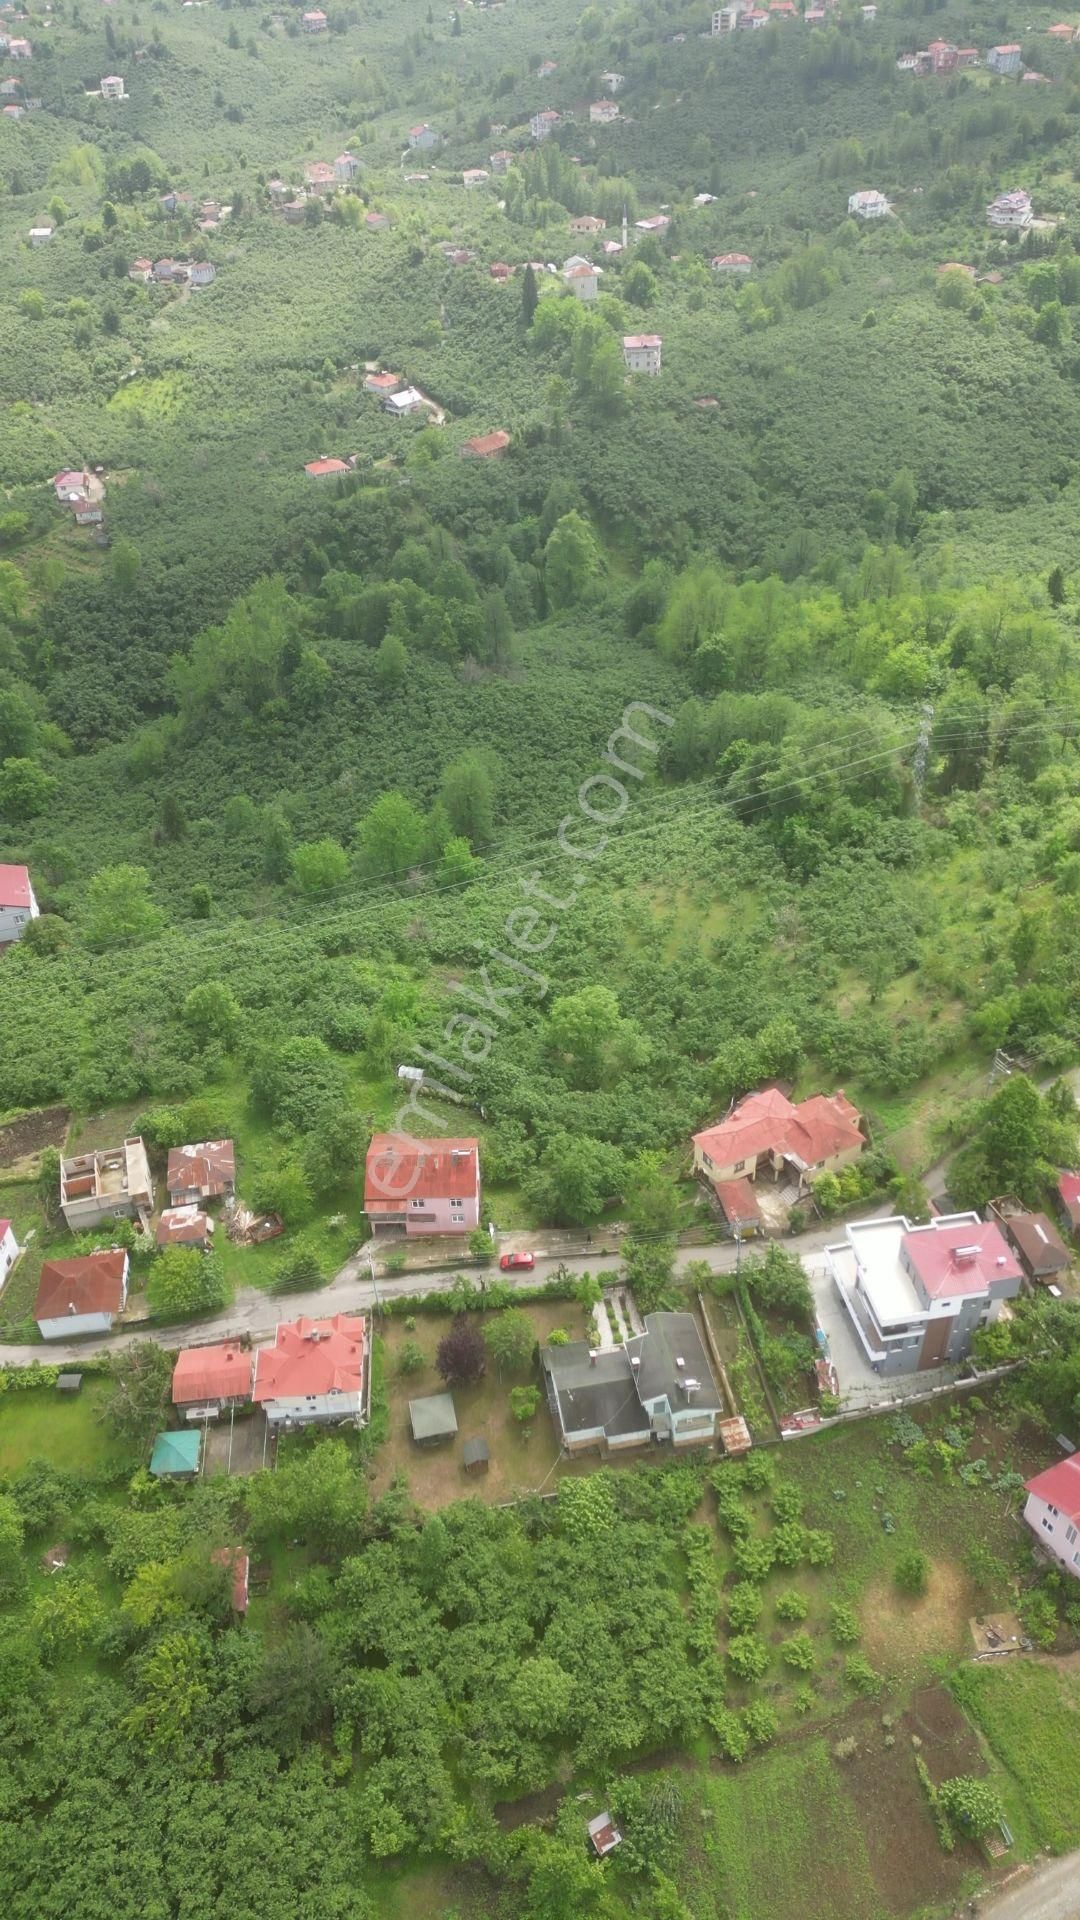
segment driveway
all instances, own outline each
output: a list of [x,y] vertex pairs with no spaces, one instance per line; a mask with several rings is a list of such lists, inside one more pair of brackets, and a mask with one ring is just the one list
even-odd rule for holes
[[1080,1852],[1074,1852],[1038,1866],[1010,1889],[977,1905],[980,1920],[1080,1920]]

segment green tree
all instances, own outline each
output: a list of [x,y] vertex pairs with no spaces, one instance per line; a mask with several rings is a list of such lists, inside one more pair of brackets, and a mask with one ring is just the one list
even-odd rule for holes
[[473,847],[484,845],[493,836],[494,782],[488,765],[478,753],[468,753],[444,769],[440,788],[440,800],[455,834],[468,842]]
[[1055,349],[1063,347],[1071,339],[1072,325],[1069,313],[1060,300],[1055,299],[1048,302],[1043,306],[1035,321],[1033,336],[1036,341]]
[[605,1048],[618,1032],[621,1024],[618,999],[611,989],[599,984],[592,984],[554,1001],[548,1018],[548,1034],[554,1048],[591,1073],[598,1072]]
[[303,1165],[313,1190],[318,1195],[330,1194],[356,1176],[362,1150],[369,1128],[362,1115],[351,1109],[329,1108],[316,1119],[307,1135],[304,1146]]
[[507,1309],[486,1318],[483,1338],[489,1354],[496,1364],[501,1378],[504,1371],[513,1372],[525,1370],[530,1363],[537,1336],[528,1317],[521,1309]]
[[329,1648],[320,1634],[303,1621],[294,1621],[276,1638],[264,1646],[261,1660],[248,1685],[247,1703],[261,1739],[286,1758],[297,1754],[305,1737],[317,1729],[327,1715],[334,1679],[334,1662]]
[[185,1025],[201,1047],[216,1043],[227,1049],[235,1040],[239,1030],[241,1011],[239,1004],[229,989],[220,981],[207,981],[192,989],[185,998],[183,1005],[183,1018]]
[[576,604],[589,594],[599,573],[600,557],[595,539],[588,522],[574,509],[557,522],[548,539],[544,551],[544,576],[546,592],[553,609],[564,609]]
[[600,1217],[606,1204],[623,1190],[624,1165],[621,1153],[609,1144],[584,1134],[557,1133],[545,1147],[538,1170],[525,1182],[528,1196],[544,1220],[556,1225],[591,1227]]
[[1001,1824],[1004,1814],[999,1797],[986,1781],[968,1776],[954,1776],[941,1783],[937,1790],[937,1802],[951,1823],[964,1835],[978,1840]]
[[511,1688],[511,1710],[517,1722],[539,1738],[552,1738],[564,1729],[576,1695],[576,1683],[573,1675],[567,1671],[554,1659],[542,1654],[525,1659],[517,1666]]
[[520,1425],[528,1424],[535,1416],[541,1400],[540,1390],[534,1386],[519,1386],[511,1387],[509,1399],[511,1415]]
[[24,1523],[19,1507],[9,1493],[0,1491],[0,1599],[8,1602],[20,1596],[25,1587],[25,1570],[22,1556]]
[[406,1339],[398,1350],[397,1367],[400,1373],[407,1376],[422,1372],[427,1364],[427,1358],[424,1350],[416,1340]]
[[535,274],[532,264],[527,263],[522,278],[521,305],[521,319],[523,327],[527,330],[531,327],[538,303],[539,297]]
[[404,682],[408,671],[409,659],[408,650],[400,636],[389,630],[383,637],[376,652],[374,666],[376,680],[382,689],[390,690],[399,686]]
[[223,1267],[217,1254],[204,1254],[194,1248],[174,1245],[167,1247],[157,1255],[152,1265],[146,1287],[147,1301],[153,1316],[160,1318],[174,1318],[212,1310],[224,1304],[228,1291]]
[[108,1355],[106,1361],[112,1390],[103,1402],[100,1416],[113,1434],[134,1448],[144,1445],[159,1425],[169,1404],[173,1363],[171,1356],[154,1342],[142,1339],[121,1352]]
[[357,842],[364,871],[372,875],[399,875],[417,864],[422,857],[425,835],[423,819],[411,802],[398,792],[392,791],[380,796],[357,828]]
[[1065,575],[1063,569],[1059,566],[1055,566],[1050,572],[1047,582],[1047,592],[1052,606],[1059,607],[1064,604],[1067,596]]
[[246,1503],[252,1528],[258,1540],[306,1535],[316,1545],[339,1556],[355,1549],[362,1535],[367,1502],[364,1478],[352,1463],[344,1440],[320,1436],[304,1451],[280,1464],[274,1473],[253,1476],[246,1490]]
[[133,592],[139,576],[141,561],[139,550],[127,539],[117,539],[110,552],[110,572],[114,583],[120,592],[127,595]]
[[193,1744],[211,1700],[209,1653],[202,1635],[190,1630],[178,1630],[162,1635],[137,1667],[137,1701],[125,1718],[124,1729],[128,1736],[144,1743],[154,1752],[176,1756]]
[[467,1316],[459,1313],[448,1332],[440,1341],[436,1350],[435,1367],[448,1386],[466,1386],[475,1384],[485,1372],[486,1354],[484,1338]]
[[57,782],[33,759],[15,757],[5,759],[0,767],[0,818],[18,823],[34,818],[47,810],[57,790]]
[[164,925],[164,916],[149,897],[149,876],[144,868],[124,863],[116,866],[101,868],[93,876],[88,887],[80,918],[83,937],[89,947],[101,951],[136,945],[153,937]]
[[330,836],[316,841],[297,845],[292,852],[292,867],[293,877],[300,892],[310,898],[320,898],[342,888],[347,881],[349,868],[348,857],[341,845]]
[[277,809],[268,809],[262,818],[262,868],[264,877],[271,881],[280,883],[290,878],[292,873],[293,835],[291,826],[283,814]]

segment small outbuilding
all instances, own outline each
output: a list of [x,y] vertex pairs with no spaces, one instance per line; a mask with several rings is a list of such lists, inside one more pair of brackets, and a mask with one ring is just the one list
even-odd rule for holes
[[490,1462],[490,1454],[487,1440],[482,1436],[475,1436],[465,1440],[463,1448],[463,1465],[467,1473],[486,1473]]
[[749,1179],[742,1177],[715,1183],[714,1191],[727,1231],[733,1238],[742,1239],[761,1234],[764,1230],[765,1222]]
[[201,1459],[202,1433],[197,1427],[185,1430],[159,1433],[156,1437],[149,1467],[150,1474],[158,1478],[194,1478],[198,1473]]
[[593,1850],[600,1858],[614,1851],[621,1843],[622,1836],[615,1826],[610,1812],[604,1811],[590,1820],[587,1829],[590,1843]]
[[81,1389],[83,1377],[82,1372],[65,1372],[58,1375],[55,1385],[58,1393],[67,1396],[78,1394]]
[[441,1393],[409,1401],[409,1412],[413,1440],[419,1445],[433,1445],[454,1438],[459,1430],[452,1393]]

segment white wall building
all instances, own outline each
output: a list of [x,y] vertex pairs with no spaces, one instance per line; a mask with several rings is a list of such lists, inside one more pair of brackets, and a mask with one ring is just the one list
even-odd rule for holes
[[851,194],[848,203],[848,214],[866,220],[881,218],[889,214],[890,205],[885,195],[877,190],[862,190]]
[[1076,1452],[1028,1481],[1025,1488],[1028,1495],[1023,1517],[1032,1530],[1040,1547],[1076,1579],[1080,1579],[1080,1452]]
[[0,1218],[0,1292],[20,1252],[10,1220]]
[[29,921],[38,916],[39,910],[30,879],[28,868],[21,865],[0,865],[0,948],[13,943],[21,937]]
[[658,375],[661,370],[662,337],[654,334],[623,336],[623,361],[630,372]]

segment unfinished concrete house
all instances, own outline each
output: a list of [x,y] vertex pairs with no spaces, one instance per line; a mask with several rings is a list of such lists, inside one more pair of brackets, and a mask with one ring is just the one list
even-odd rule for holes
[[61,1164],[60,1202],[65,1219],[72,1232],[79,1232],[109,1220],[124,1217],[137,1217],[146,1229],[153,1209],[153,1186],[143,1139],[137,1136],[127,1138],[120,1147],[89,1152],[64,1159]]

